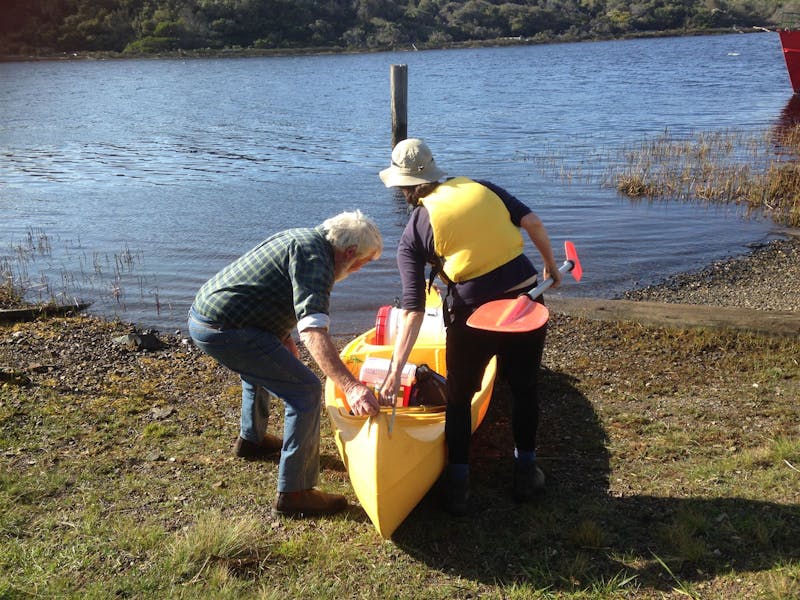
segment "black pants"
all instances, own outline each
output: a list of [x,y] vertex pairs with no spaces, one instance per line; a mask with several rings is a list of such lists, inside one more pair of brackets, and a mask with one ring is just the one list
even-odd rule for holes
[[532,332],[520,333],[504,333],[479,330],[465,325],[467,315],[457,313],[448,327],[446,350],[448,397],[445,430],[449,464],[467,464],[469,460],[469,447],[471,435],[471,399],[480,386],[485,369],[492,356],[498,355],[498,373],[503,375],[509,384],[512,396],[512,430],[515,446],[522,451],[535,451],[539,416],[538,379],[546,335],[546,325]]

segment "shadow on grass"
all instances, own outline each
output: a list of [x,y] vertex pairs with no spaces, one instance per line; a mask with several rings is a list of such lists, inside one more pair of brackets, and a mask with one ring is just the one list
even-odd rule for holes
[[508,394],[503,384],[498,386],[486,419],[473,438],[472,469],[473,511],[469,518],[453,519],[441,511],[442,490],[435,486],[392,537],[401,549],[433,568],[486,584],[525,585],[538,589],[567,590],[598,588],[633,577],[636,585],[670,591],[678,585],[699,582],[730,571],[761,571],[800,557],[800,507],[740,498],[679,498],[636,495],[616,496],[609,495],[610,456],[606,446],[606,434],[589,401],[575,387],[569,374],[543,371],[542,406],[538,454],[548,478],[548,490],[535,504],[518,505],[510,498],[512,448]]

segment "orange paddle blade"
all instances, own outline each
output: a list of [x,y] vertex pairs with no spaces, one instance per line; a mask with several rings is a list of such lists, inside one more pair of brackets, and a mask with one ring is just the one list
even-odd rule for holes
[[[514,299],[507,299],[492,301],[482,305],[468,318],[467,325],[475,328],[493,331],[518,332],[532,331],[544,325],[548,321],[549,313],[547,308],[534,300],[553,284],[553,278],[549,277],[534,289]],[[582,269],[575,246],[571,241],[565,241],[566,260],[559,269],[560,273],[570,272],[576,281],[580,281],[582,274]]]
[[571,241],[565,241],[565,245],[566,259],[572,263],[572,267],[570,272],[574,279],[579,282],[582,276],[582,269],[575,246]]
[[528,295],[524,294],[513,300],[498,300],[489,302],[483,305],[467,319],[467,324],[471,327],[490,331],[509,332],[525,332],[532,331],[541,327],[546,323],[549,317],[549,311],[543,304],[533,301]]

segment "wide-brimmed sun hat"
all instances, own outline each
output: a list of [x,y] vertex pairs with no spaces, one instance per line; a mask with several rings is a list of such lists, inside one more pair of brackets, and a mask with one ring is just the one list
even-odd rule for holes
[[386,187],[394,187],[411,186],[438,181],[448,174],[437,167],[431,152],[427,145],[421,139],[409,138],[398,143],[392,151],[391,166],[379,172],[380,177]]

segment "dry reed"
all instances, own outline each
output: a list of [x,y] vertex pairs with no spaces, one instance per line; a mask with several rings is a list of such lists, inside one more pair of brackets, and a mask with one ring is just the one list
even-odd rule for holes
[[667,132],[655,139],[642,142],[638,147],[624,151],[625,165],[612,178],[618,191],[632,198],[662,199],[743,205],[747,210],[767,215],[777,223],[800,227],[800,166],[797,161],[800,156],[800,124],[775,130],[769,135],[758,137],[735,132],[700,133],[687,140],[673,139]]

